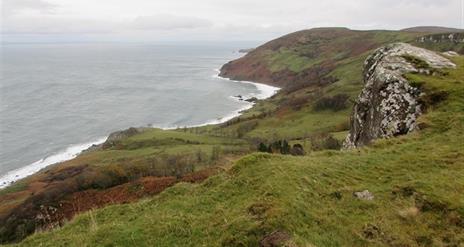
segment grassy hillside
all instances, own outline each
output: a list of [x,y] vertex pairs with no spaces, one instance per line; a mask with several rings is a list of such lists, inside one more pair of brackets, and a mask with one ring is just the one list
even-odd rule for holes
[[256,81],[284,87],[280,93],[270,99],[259,102],[252,110],[248,111],[238,119],[221,126],[212,126],[204,132],[219,133],[231,136],[240,132],[240,137],[251,141],[255,144],[261,142],[269,143],[280,139],[285,139],[298,142],[311,150],[331,137],[343,139],[349,127],[349,115],[351,111],[352,102],[361,90],[363,86],[362,69],[365,58],[375,49],[385,44],[397,41],[414,42],[420,34],[405,32],[383,31],[357,31],[344,28],[319,28],[296,32],[266,43],[239,59],[224,65],[221,71],[223,76],[239,79]]
[[[166,131],[158,129],[148,129],[136,135],[116,141],[97,150],[85,153],[72,160],[49,167],[0,191],[0,242],[7,242],[21,239],[39,229],[49,229],[61,224],[78,213],[94,207],[100,207],[108,204],[128,202],[141,197],[157,193],[179,181],[200,181],[216,171],[212,167],[226,164],[237,155],[242,155],[250,152],[250,144],[245,141],[233,138],[208,136],[195,134],[190,130]],[[208,168],[209,172],[200,172]],[[103,200],[102,196],[109,198]]]
[[[409,32],[379,31],[357,31],[341,28],[323,28],[297,32],[272,41],[254,50],[244,57],[225,66],[223,72],[232,77],[269,83],[284,87],[278,94],[269,99],[261,101],[241,116],[223,124],[166,131],[155,129],[146,129],[142,133],[116,141],[97,150],[85,153],[73,160],[49,167],[39,173],[0,191],[0,243],[20,240],[39,229],[48,229],[63,225],[76,214],[113,204],[133,202],[141,198],[154,195],[179,182],[198,182],[228,166],[236,159],[257,150],[260,144],[270,146],[283,139],[291,145],[300,144],[309,157],[320,157],[319,150],[337,150],[348,131],[352,102],[363,87],[362,70],[364,60],[372,50],[384,44],[396,41],[406,41],[416,43],[421,34]],[[291,162],[304,164],[313,162],[311,158],[294,159],[275,156],[266,157],[278,166]],[[457,48],[463,44],[426,42],[418,44],[432,49]],[[263,169],[264,163],[257,162],[257,169]],[[196,185],[184,185],[183,187],[196,188]],[[337,152],[328,154],[346,155]],[[295,175],[304,170],[295,170]],[[259,179],[267,179],[266,174]],[[218,177],[228,176],[223,174]]]
[[242,58],[226,63],[221,70],[221,75],[235,79],[248,80],[276,85],[280,87],[288,87],[292,88],[310,84],[315,85],[329,84],[340,78],[332,77],[331,72],[340,65],[348,62],[372,50],[385,44],[400,41],[406,42],[411,41],[423,34],[409,32],[387,31],[358,31],[345,28],[314,28],[316,29],[304,30],[289,34],[260,46]]
[[[241,159],[228,171],[213,177],[198,185],[181,183],[152,198],[137,203],[113,206],[85,213],[60,229],[49,232],[36,234],[24,241],[20,246],[128,246],[256,246],[260,240],[294,246],[461,246],[464,242],[464,151],[463,147],[464,127],[464,57],[453,58],[459,67],[436,76],[408,75],[410,79],[430,93],[440,91],[448,95],[445,100],[428,108],[427,113],[420,118],[422,129],[410,135],[375,142],[371,147],[350,151],[330,151],[314,152],[304,157],[297,157],[263,154],[252,154]],[[368,189],[374,196],[374,200],[364,200],[354,197],[352,193]]]
[[400,31],[410,32],[427,33],[431,34],[436,33],[450,33],[463,32],[464,30],[462,29],[452,28],[436,26],[417,26],[419,27],[414,27],[403,29]]

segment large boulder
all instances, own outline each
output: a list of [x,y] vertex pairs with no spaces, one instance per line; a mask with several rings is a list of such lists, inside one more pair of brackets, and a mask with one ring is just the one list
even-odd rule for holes
[[366,59],[364,66],[364,78],[365,86],[360,94],[354,107],[351,119],[351,125],[350,132],[345,141],[344,148],[354,148],[368,144],[373,140],[379,138],[387,138],[408,133],[416,129],[416,120],[422,112],[422,108],[419,99],[422,93],[419,88],[413,87],[403,75],[406,73],[424,73],[429,74],[434,73],[438,69],[455,67],[455,65],[447,59],[431,51],[404,43],[394,43],[378,49]]

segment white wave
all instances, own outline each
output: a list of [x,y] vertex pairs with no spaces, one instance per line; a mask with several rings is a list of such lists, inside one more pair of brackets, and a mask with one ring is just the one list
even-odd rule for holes
[[[216,124],[221,124],[241,115],[243,111],[250,109],[254,106],[255,103],[241,100],[234,96],[228,96],[232,99],[245,104],[243,107],[230,113],[223,117],[207,121],[204,123],[196,125],[180,126],[152,126],[157,127],[166,130],[171,130],[185,127],[189,128],[194,127],[198,127]],[[219,68],[214,70],[216,73],[211,77],[218,79],[247,84],[251,84],[255,86],[259,92],[258,94],[252,93],[244,96],[245,99],[255,97],[260,100],[262,100],[271,97],[278,92],[281,88],[270,86],[265,84],[248,81],[242,81],[234,80],[227,78],[219,76],[220,72]]]
[[0,189],[5,187],[16,181],[31,175],[50,165],[69,160],[74,158],[83,151],[89,148],[93,145],[97,145],[105,142],[107,138],[105,137],[92,142],[75,145],[71,146],[60,152],[56,154],[46,157],[35,162],[27,166],[11,171],[0,177]]
[[254,85],[260,93],[256,95],[254,94],[250,94],[251,96],[261,100],[264,99],[271,97],[278,92],[281,88],[276,87],[260,83],[248,81],[245,81],[233,80],[229,78],[222,77],[219,75],[220,71],[219,69],[214,70],[218,73],[212,76],[215,78],[234,82],[235,82]]
[[[243,107],[228,114],[226,116],[215,119],[212,119],[200,124],[195,125],[177,126],[154,126],[153,124],[153,127],[158,128],[165,130],[173,130],[186,127],[187,128],[200,127],[209,125],[220,124],[228,121],[232,119],[241,115],[243,111],[247,110],[253,107],[254,103],[251,103],[247,102],[247,104]],[[241,101],[239,102],[244,102],[242,101]]]

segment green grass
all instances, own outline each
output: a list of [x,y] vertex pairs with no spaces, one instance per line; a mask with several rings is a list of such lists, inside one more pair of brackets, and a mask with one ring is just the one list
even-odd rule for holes
[[352,109],[346,109],[345,111],[335,112],[330,111],[316,112],[308,111],[310,112],[302,111],[286,115],[284,118],[272,118],[266,119],[260,122],[259,127],[247,134],[248,137],[266,137],[270,139],[294,139],[300,137],[304,137],[312,133],[325,132],[332,132],[336,126],[349,120],[349,113]]
[[[377,141],[370,147],[349,151],[332,151],[314,152],[304,157],[297,157],[263,154],[253,154],[240,159],[231,170],[210,178],[200,185],[179,184],[154,197],[137,203],[113,206],[83,214],[62,228],[49,232],[35,234],[22,242],[22,246],[231,246],[256,246],[265,235],[277,230],[288,232],[292,237],[292,241],[300,246],[460,246],[464,241],[464,151],[463,147],[464,129],[464,58],[455,59],[459,66],[458,70],[449,70],[448,76],[433,76],[413,75],[415,80],[421,80],[425,88],[445,90],[450,95],[445,101],[429,108],[428,113],[419,119],[429,127],[406,136]],[[374,194],[374,201],[364,201],[354,197],[353,192],[367,190]]]
[[[335,214],[326,225],[319,222],[327,216],[316,218],[317,226],[310,222],[315,218],[289,219],[294,221],[281,222],[273,217],[284,217],[298,213],[290,210],[291,205],[300,205],[296,199],[307,198],[321,201],[317,206],[323,207],[332,201],[299,193],[301,184],[285,185],[284,180],[299,180],[300,176],[320,179],[327,168],[335,179],[345,179],[347,183],[339,186],[350,188],[368,186],[381,189],[363,180],[362,172],[367,171],[366,177],[385,176],[396,177],[397,173],[381,174],[370,168],[371,164],[385,161],[390,170],[398,169],[408,173],[407,168],[389,162],[405,149],[407,154],[409,146],[399,146],[414,141],[414,145],[421,145],[431,150],[435,147],[427,136],[449,131],[450,118],[434,119],[430,116],[438,112],[459,112],[463,110],[457,106],[451,110],[432,106],[428,117],[421,119],[429,128],[413,139],[401,138],[399,143],[379,141],[376,147],[362,150],[358,160],[355,154],[339,152],[315,152],[329,135],[340,141],[346,137],[351,106],[339,111],[314,111],[314,104],[322,97],[329,97],[339,94],[347,94],[352,101],[356,98],[363,86],[362,74],[363,62],[372,49],[386,43],[399,41],[413,42],[418,34],[384,31],[352,32],[341,29],[328,32],[304,32],[279,41],[279,48],[265,50],[256,56],[256,61],[265,63],[271,72],[276,73],[288,71],[297,75],[308,69],[328,64],[335,68],[327,75],[339,79],[328,85],[308,85],[295,91],[282,92],[269,99],[261,101],[238,118],[226,124],[174,130],[150,129],[142,133],[116,142],[114,146],[104,150],[86,153],[73,160],[48,168],[40,174],[24,180],[0,192],[0,200],[18,191],[19,198],[14,197],[0,202],[0,208],[25,201],[29,196],[28,189],[30,183],[54,174],[64,167],[90,165],[81,176],[91,185],[95,184],[103,188],[115,185],[121,181],[109,181],[100,186],[100,181],[107,178],[107,174],[117,174],[124,181],[150,175],[158,176],[173,175],[171,170],[173,163],[198,170],[215,164],[212,159],[214,150],[219,150],[226,160],[228,155],[249,154],[255,147],[257,142],[269,143],[276,140],[287,139],[291,145],[301,143],[309,156],[304,158],[252,155],[238,163],[237,167],[254,159],[253,170],[244,169],[236,175],[272,187],[263,188],[254,184],[250,191],[235,187],[236,179],[235,172],[224,174],[210,180],[219,182],[226,187],[182,185],[172,191],[182,190],[187,194],[177,198],[168,191],[158,199],[153,199],[137,204],[113,207],[88,214],[91,224],[91,240],[86,245],[107,245],[114,237],[119,245],[127,245],[144,241],[157,245],[153,240],[158,237],[161,246],[188,245],[192,242],[219,245],[253,245],[266,233],[279,227],[292,233],[299,244],[332,245],[360,245],[377,244],[378,240],[366,240],[359,237],[360,221],[345,215],[349,213],[336,207],[331,209]],[[429,77],[413,74],[407,76],[414,84],[429,92],[444,90],[450,92],[447,104],[460,104],[462,97],[456,90],[462,87],[462,69]],[[82,233],[75,233],[79,223],[73,223],[58,232],[34,237],[38,242],[58,238],[73,242],[87,237],[86,226],[82,226]],[[266,198],[262,204],[257,202],[255,206],[260,210],[268,207],[277,212],[274,216],[250,216],[247,212],[254,199],[273,190],[289,195],[274,197],[269,204]],[[352,171],[363,183],[358,186],[350,187],[360,181],[336,175],[336,171],[345,169],[352,161],[357,169]],[[352,222],[352,232],[341,231],[332,221]],[[144,216],[146,220],[127,209],[147,206],[150,210]],[[208,197],[218,198],[222,190],[233,195],[218,202]],[[291,228],[296,225],[307,227],[316,233],[304,233]],[[288,99],[308,99],[300,108],[292,108],[295,102]],[[324,194],[337,189],[330,184],[321,183]],[[315,205],[307,205],[299,210],[319,212]],[[118,219],[118,215],[113,210],[128,211],[127,218]],[[134,221],[134,227],[123,229],[122,223]],[[351,201],[342,201],[341,207],[352,207]],[[180,236],[169,234],[169,230],[179,230]],[[116,223],[120,225],[114,231],[106,230]],[[150,226],[148,221],[161,223],[159,227]],[[430,158],[430,154],[421,151],[417,154]],[[382,153],[393,145],[393,153]],[[346,197],[353,191],[340,191]],[[450,160],[460,159],[459,152],[457,157],[450,155]],[[153,237],[145,236],[148,231],[153,231]],[[456,58],[457,62],[463,64],[462,58]],[[180,205],[180,210],[175,212],[176,204]],[[70,237],[60,231],[69,231]],[[160,206],[159,215],[152,213],[157,211]],[[380,201],[382,205],[391,201]],[[368,212],[377,216],[379,212]],[[417,237],[427,242],[421,235]],[[431,49],[444,49],[438,46]],[[397,223],[386,220],[388,224]],[[205,205],[199,205],[204,199]],[[218,215],[224,218],[214,219]],[[218,214],[211,213],[220,210]],[[331,37],[334,32],[339,33]]]
[[16,183],[12,184],[14,185],[9,186],[4,189],[0,190],[0,196],[21,191],[22,191],[27,188],[27,184],[23,182],[20,182]]
[[[320,95],[324,95],[329,96],[342,93],[349,95],[352,101],[356,98],[360,91],[363,85],[362,74],[362,64],[368,54],[364,54],[351,60],[348,60],[338,66],[332,75],[342,79],[322,89],[306,88],[287,94],[278,94],[273,98],[265,101],[261,101],[254,107],[242,115],[241,119],[257,119],[252,116],[258,116],[264,113],[273,113],[263,118],[259,118],[257,126],[252,130],[245,134],[244,138],[249,139],[258,138],[270,140],[281,139],[299,139],[304,138],[313,133],[332,132],[337,132],[342,131],[342,126],[346,126],[351,112],[351,102],[346,109],[339,111],[326,111],[318,112],[313,109],[315,103]],[[304,97],[309,95],[310,99],[302,109],[294,110],[289,110],[282,114],[278,112],[279,107],[285,99],[296,97]],[[231,124],[231,126],[219,128],[217,126],[207,127],[212,132],[220,130],[226,133],[235,133],[238,125]]]
[[115,163],[119,160],[123,160],[141,158],[146,158],[152,156],[157,156],[164,154],[193,153],[199,150],[204,151],[210,151],[215,146],[219,146],[224,148],[239,149],[248,149],[248,143],[243,140],[233,138],[219,137],[196,134],[181,130],[172,130],[150,129],[136,135],[122,140],[115,147],[99,151],[86,153],[78,157],[92,164],[105,165]]
[[271,54],[267,57],[267,61],[270,69],[272,72],[276,72],[280,71],[284,69],[288,69],[294,72],[299,72],[312,66],[316,64],[321,61],[318,59],[313,59],[301,56],[301,52],[288,50],[289,49],[282,48],[276,52]]

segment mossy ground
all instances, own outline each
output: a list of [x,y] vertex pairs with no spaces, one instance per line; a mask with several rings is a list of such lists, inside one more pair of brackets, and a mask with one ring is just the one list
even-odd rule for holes
[[[410,75],[411,79],[422,82],[423,86],[430,90],[445,90],[448,96],[445,100],[429,106],[426,114],[419,119],[424,129],[409,135],[375,142],[372,146],[353,151],[329,151],[315,152],[303,157],[262,154],[252,154],[241,159],[228,171],[210,178],[200,185],[179,184],[154,197],[132,204],[112,206],[81,215],[62,228],[49,232],[34,234],[19,245],[26,246],[243,246],[254,246],[266,235],[276,230],[288,232],[292,237],[292,241],[299,246],[461,246],[464,241],[464,58],[453,58],[459,67],[455,70],[449,70],[447,74],[434,76]],[[373,201],[365,201],[354,197],[352,192],[368,190],[374,195]]]

